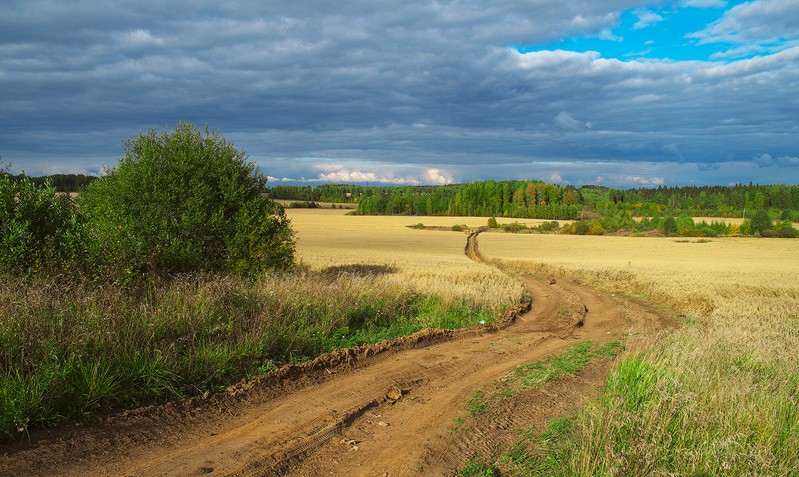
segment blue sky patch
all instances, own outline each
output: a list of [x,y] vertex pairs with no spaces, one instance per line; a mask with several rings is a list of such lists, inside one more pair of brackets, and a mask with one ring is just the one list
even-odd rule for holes
[[635,8],[623,12],[620,17],[620,24],[611,31],[605,31],[597,37],[583,37],[565,38],[549,44],[515,47],[520,53],[550,50],[563,50],[579,52],[596,51],[604,58],[614,58],[622,60],[643,59],[665,59],[679,61],[737,60],[756,56],[759,52],[738,53],[731,56],[713,57],[733,49],[736,45],[729,42],[720,42],[704,43],[693,35],[703,30],[712,23],[718,20],[729,10],[743,1],[728,1],[724,8],[704,8],[692,7],[656,9],[650,8]]

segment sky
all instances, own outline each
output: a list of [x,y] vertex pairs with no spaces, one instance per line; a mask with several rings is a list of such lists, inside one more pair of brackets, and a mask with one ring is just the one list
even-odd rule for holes
[[57,173],[101,174],[122,158],[124,141],[153,128],[163,130],[185,121],[220,132],[243,150],[275,184],[366,183],[373,185],[462,183],[477,180],[536,179],[577,186],[593,184],[619,188],[747,183],[799,183],[799,0],[698,0],[636,1],[632,0],[382,1],[313,2],[298,0],[184,1],[4,0],[0,22],[0,166],[33,176]]

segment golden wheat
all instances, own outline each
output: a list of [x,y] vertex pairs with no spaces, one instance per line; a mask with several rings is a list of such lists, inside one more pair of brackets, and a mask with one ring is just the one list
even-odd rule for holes
[[[420,217],[384,217],[347,215],[342,210],[292,209],[287,211],[297,238],[297,253],[300,260],[314,270],[350,265],[384,265],[396,268],[397,272],[377,278],[388,283],[409,286],[418,291],[434,293],[446,302],[454,304],[466,302],[496,310],[504,305],[518,303],[523,293],[521,284],[492,267],[473,262],[464,255],[467,234],[449,231],[417,230],[406,227],[420,222]],[[444,217],[423,217],[424,225],[447,226],[462,224],[475,228],[486,225],[486,218]]]
[[577,475],[659,475],[795,475],[799,460],[799,309],[799,239],[720,238],[706,241],[659,238],[589,237],[580,236],[485,234],[480,237],[483,256],[505,259],[506,265],[523,270],[569,275],[607,291],[635,295],[674,309],[685,321],[679,328],[637,345],[611,377],[611,383],[638,379],[624,376],[627,365],[641,363],[638,368],[657,377],[645,392],[652,394],[631,409],[627,403],[632,391],[607,395],[605,399],[589,406],[577,419],[581,437],[567,466]]

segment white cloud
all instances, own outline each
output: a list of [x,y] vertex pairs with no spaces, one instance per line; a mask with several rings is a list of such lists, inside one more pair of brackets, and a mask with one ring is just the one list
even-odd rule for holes
[[637,30],[645,28],[656,24],[664,20],[663,17],[653,12],[645,10],[638,10],[633,13],[638,17],[638,21],[633,25],[633,29]]
[[631,185],[643,185],[647,186],[654,185],[661,185],[665,184],[665,179],[661,177],[646,177],[627,175],[622,178],[625,183]]
[[681,4],[683,7],[706,8],[721,8],[726,7],[728,3],[724,0],[683,0]]
[[432,168],[427,170],[424,177],[427,184],[439,185],[443,185],[450,184],[454,183],[454,179],[450,173],[434,168]]
[[799,157],[786,156],[782,156],[774,158],[770,154],[764,153],[753,158],[754,163],[761,168],[766,168],[775,166],[780,167],[795,167],[799,166]]
[[771,167],[775,164],[773,159],[770,154],[765,153],[760,155],[753,158],[754,162],[760,167]]
[[755,0],[737,5],[725,12],[722,18],[712,23],[702,30],[687,36],[698,39],[701,44],[720,43],[731,43],[750,51],[756,48],[765,51],[769,46],[773,47],[782,44],[784,48],[799,37],[799,9],[795,0]]
[[558,129],[572,131],[576,131],[593,128],[594,124],[590,121],[586,122],[582,122],[573,118],[570,114],[565,111],[561,111],[553,120],[553,128]]
[[776,163],[781,167],[799,167],[799,157],[781,156],[776,159]]

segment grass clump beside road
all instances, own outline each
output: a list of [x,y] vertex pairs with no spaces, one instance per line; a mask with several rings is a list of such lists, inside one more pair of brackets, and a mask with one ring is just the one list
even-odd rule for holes
[[565,376],[577,374],[589,364],[592,358],[602,356],[615,356],[623,350],[623,344],[618,341],[612,341],[597,347],[593,341],[586,341],[577,344],[548,361],[537,361],[520,365],[515,368],[513,373],[499,379],[490,393],[480,390],[475,390],[467,404],[468,410],[472,416],[480,415],[487,411],[492,403],[530,389],[537,388],[547,383],[556,381]]
[[61,281],[56,279],[4,277],[0,289],[0,385],[0,437],[10,437],[33,426],[54,425],[68,418],[86,418],[111,410],[149,404],[220,389],[247,376],[266,372],[282,364],[306,360],[328,350],[404,336],[425,327],[462,327],[493,319],[494,313],[466,303],[445,305],[440,299],[402,287],[353,276],[335,279],[308,272],[285,274],[267,274],[256,279],[206,274],[179,277],[159,286],[147,283],[127,288],[100,285],[90,280]]
[[681,281],[668,280],[674,271],[610,273],[578,273],[595,286],[624,291],[668,305],[682,316],[683,325],[654,340],[636,343],[611,371],[602,397],[573,416],[571,429],[550,439],[556,454],[534,446],[534,452],[557,457],[559,471],[553,475],[799,475],[799,354],[799,287],[783,278],[791,276],[790,270],[749,266],[733,281],[707,264],[683,275]]

